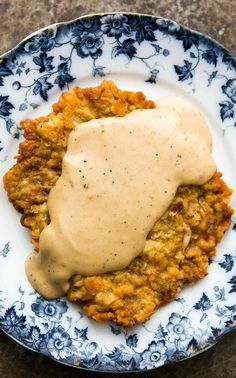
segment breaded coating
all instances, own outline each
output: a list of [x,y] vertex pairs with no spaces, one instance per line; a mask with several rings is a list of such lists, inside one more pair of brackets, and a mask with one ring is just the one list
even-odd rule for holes
[[230,223],[230,219],[233,211],[228,204],[232,192],[220,177],[219,171],[209,182],[201,186],[191,186],[179,187],[173,202],[165,213],[156,223],[148,236],[144,250],[138,257],[134,259],[128,267],[120,271],[89,277],[74,276],[72,280],[72,284],[67,297],[72,301],[78,302],[85,312],[87,316],[99,322],[104,322],[110,320],[119,325],[130,328],[147,320],[157,308],[173,300],[185,284],[191,285],[198,280],[206,276],[209,258],[215,255],[215,247],[222,238]]
[[155,108],[155,102],[147,100],[142,92],[132,92],[119,90],[115,84],[111,81],[103,81],[99,86],[91,88],[82,88],[76,87],[62,94],[58,102],[53,105],[53,112],[44,117],[40,117],[34,120],[28,119],[22,121],[21,126],[24,131],[25,141],[20,144],[17,159],[17,164],[12,167],[4,176],[4,186],[8,194],[9,199],[17,210],[23,214],[21,221],[23,225],[31,229],[32,242],[36,251],[38,251],[38,243],[40,234],[50,221],[47,206],[47,201],[50,190],[55,184],[61,174],[62,160],[67,148],[67,138],[71,130],[79,123],[85,122],[97,118],[101,118],[114,116],[121,117],[126,115],[132,111],[138,109],[144,109]]
[[[129,328],[148,319],[157,308],[173,300],[185,284],[191,284],[207,275],[208,259],[215,254],[215,246],[220,241],[229,225],[232,211],[228,204],[232,192],[223,181],[219,172],[206,185],[180,187],[169,209],[156,223],[148,236],[144,250],[128,267],[120,271],[89,277],[76,276],[71,279],[71,287],[68,294],[70,300],[79,304],[90,318],[100,322],[111,320],[117,324]],[[31,229],[32,242],[37,252],[40,233],[50,222],[47,206],[48,195],[61,173],[62,160],[67,148],[67,138],[71,130],[78,124],[92,119],[113,116],[123,116],[136,109],[156,108],[154,102],[146,100],[144,94],[119,90],[112,81],[105,81],[95,88],[74,88],[62,94],[58,102],[53,105],[53,110],[49,115],[32,120],[25,120],[20,123],[24,131],[25,141],[20,144],[16,164],[4,175],[4,185],[10,200],[18,211],[22,213],[22,224]]]

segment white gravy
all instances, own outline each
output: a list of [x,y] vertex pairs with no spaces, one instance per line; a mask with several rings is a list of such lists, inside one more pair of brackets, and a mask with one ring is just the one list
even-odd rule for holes
[[62,174],[49,196],[48,205],[51,222],[42,232],[40,238],[40,252],[31,254],[26,263],[27,276],[33,287],[43,296],[50,299],[64,295],[69,290],[69,279],[76,274],[89,276],[125,268],[143,250],[147,236],[157,219],[161,217],[172,201],[179,185],[200,185],[208,181],[214,174],[216,167],[211,155],[211,137],[205,119],[196,107],[185,99],[177,97],[165,97],[158,100],[157,109],[137,110],[122,118],[110,118],[93,120],[79,125],[71,132],[68,141],[68,148],[63,160]]

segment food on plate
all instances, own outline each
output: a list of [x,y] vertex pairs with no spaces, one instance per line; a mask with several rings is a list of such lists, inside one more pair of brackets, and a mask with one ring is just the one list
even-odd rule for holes
[[129,265],[131,261],[141,253],[144,247],[147,235],[155,223],[170,205],[179,186],[190,184],[202,184],[208,181],[214,174],[216,167],[211,155],[211,137],[205,121],[200,112],[186,100],[178,97],[166,97],[159,100],[157,109],[136,110],[123,117],[101,118],[78,124],[70,134],[67,143],[67,151],[63,158],[62,173],[56,184],[51,190],[48,201],[48,208],[50,216],[50,223],[41,233],[39,243],[39,253],[30,254],[26,264],[26,273],[32,285],[40,294],[49,299],[57,298],[68,293],[70,278],[76,274],[90,276],[123,269]]
[[26,141],[20,144],[17,164],[4,176],[4,184],[10,200],[17,209],[23,213],[22,224],[30,228],[35,251],[27,260],[26,271],[31,284],[46,298],[56,298],[67,293],[70,300],[80,304],[88,316],[97,321],[111,320],[120,325],[131,327],[148,319],[156,308],[174,299],[185,283],[191,284],[207,274],[208,258],[214,255],[216,245],[221,239],[229,224],[232,211],[228,204],[231,191],[221,179],[211,155],[211,137],[203,116],[190,102],[177,97],[168,97],[158,100],[157,107],[140,92],[120,91],[111,81],[106,81],[96,88],[75,88],[63,94],[48,116],[22,122]]
[[23,214],[21,221],[23,225],[31,229],[31,234],[32,242],[36,251],[38,251],[38,245],[39,237],[42,231],[50,222],[47,205],[48,194],[61,174],[62,160],[67,148],[67,138],[69,134],[77,124],[97,118],[101,118],[114,116],[121,117],[136,109],[142,109],[155,108],[155,102],[147,100],[141,92],[120,91],[112,81],[103,81],[101,85],[93,88],[74,88],[62,94],[58,102],[53,105],[53,111],[45,117],[40,117],[36,119],[26,119],[21,122],[21,127],[24,131],[25,142],[20,143],[17,159],[17,163],[4,175],[4,185],[8,195],[9,199],[17,210]]
[[222,238],[230,223],[230,219],[233,211],[229,206],[231,191],[221,178],[219,171],[206,184],[199,186],[184,186],[179,188],[173,201],[166,212],[155,224],[148,236],[143,252],[131,262],[128,267],[120,271],[90,277],[76,276],[72,277],[68,298],[72,301],[77,302],[83,309],[88,317],[100,322],[111,320],[117,324],[129,328],[148,319],[156,309],[166,304],[175,298],[185,284],[191,285],[206,276],[209,260],[216,252],[215,248]]

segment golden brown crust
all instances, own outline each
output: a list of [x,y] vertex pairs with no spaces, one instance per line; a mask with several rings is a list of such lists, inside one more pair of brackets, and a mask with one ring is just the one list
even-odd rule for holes
[[[215,246],[220,241],[229,225],[232,210],[228,205],[231,191],[221,179],[221,174],[217,173],[208,183],[202,186],[180,187],[171,206],[153,228],[148,237],[144,251],[124,270],[92,277],[74,277],[71,281],[71,288],[68,294],[70,300],[79,303],[89,317],[100,322],[109,320],[129,328],[148,319],[157,308],[174,299],[184,284],[192,284],[207,274],[208,258],[215,254]],[[94,88],[75,88],[62,94],[58,102],[53,105],[53,111],[49,115],[32,120],[25,120],[20,124],[24,130],[25,141],[20,144],[16,165],[8,171],[4,177],[4,185],[10,200],[18,211],[22,213],[22,224],[31,229],[32,241],[37,252],[38,242],[41,231],[50,222],[47,206],[48,195],[61,173],[61,163],[67,147],[67,137],[75,123],[82,122],[95,118],[114,116],[124,116],[133,110],[140,108],[155,108],[153,101],[147,101],[141,92],[120,91],[112,81],[104,81],[101,85]]]
[[129,328],[148,319],[157,308],[173,300],[185,284],[191,284],[207,275],[208,259],[215,254],[215,246],[222,238],[229,225],[231,216],[233,212],[228,203],[232,192],[221,178],[219,171],[208,183],[202,186],[188,186],[179,188],[171,205],[164,215],[157,221],[149,235],[143,252],[124,270],[91,277],[74,277],[68,296],[71,301],[78,302],[89,317],[100,322],[111,320],[119,325]]

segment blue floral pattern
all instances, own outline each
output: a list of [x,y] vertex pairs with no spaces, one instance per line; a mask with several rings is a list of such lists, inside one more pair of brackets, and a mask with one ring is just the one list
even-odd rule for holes
[[190,339],[194,332],[193,328],[191,326],[189,319],[186,317],[181,317],[180,315],[176,314],[172,314],[167,325],[167,328],[169,332],[169,339],[172,343],[175,340],[179,340],[183,341],[187,339]]
[[102,55],[102,50],[101,48],[104,43],[102,37],[101,38],[102,33],[93,33],[85,31],[80,36],[76,38],[74,45],[75,48],[78,56],[82,58],[90,57],[95,60],[100,56]]
[[31,305],[32,310],[38,317],[43,318],[46,320],[50,320],[52,317],[55,321],[61,319],[62,315],[67,312],[68,307],[66,303],[66,302],[59,300],[59,299],[55,301],[48,301],[50,300],[45,301],[42,297],[37,297],[36,302]]
[[55,45],[55,38],[54,40],[53,35],[51,32],[47,32],[47,33],[37,35],[31,38],[30,41],[26,42],[24,48],[25,52],[28,52],[33,54],[40,51],[44,52],[52,50]]
[[141,358],[140,367],[143,369],[152,369],[157,367],[161,364],[162,364],[167,360],[166,349],[165,343],[162,341],[157,341],[159,342],[152,341],[149,345],[147,350],[143,350],[145,351],[141,354]]
[[125,16],[118,14],[114,15],[108,15],[103,17],[101,21],[101,29],[108,37],[112,37],[119,38],[123,35],[130,36],[131,34],[131,28],[129,24],[128,23],[128,18]]
[[59,326],[55,328],[48,334],[47,343],[47,348],[49,352],[54,358],[59,359],[63,359],[63,360],[67,358],[72,354],[72,350],[71,345],[72,347],[72,341],[69,334],[60,326]]
[[[36,111],[40,105],[48,102],[55,91],[59,91],[89,76],[100,78],[115,73],[120,69],[126,73],[141,75],[143,82],[151,88],[158,88],[160,81],[169,81],[192,95],[198,94],[200,77],[201,85],[209,98],[214,97],[214,110],[223,132],[235,130],[236,100],[236,58],[211,39],[187,29],[174,22],[155,17],[119,13],[86,17],[41,31],[24,41],[13,50],[2,57],[0,67],[0,161],[3,168],[15,154],[7,149],[10,141],[16,150],[23,131],[18,126],[18,120],[27,116],[30,111]],[[0,326],[4,331],[24,345],[69,365],[100,371],[127,371],[152,369],[167,363],[189,357],[215,342],[222,335],[233,329],[236,324],[236,306],[235,302],[236,282],[236,250],[228,247],[211,261],[211,267],[219,278],[207,284],[199,284],[194,298],[184,291],[173,303],[159,311],[146,323],[130,331],[111,325],[97,325],[85,318],[81,309],[61,299],[47,301],[31,290],[27,282],[21,281],[22,287],[15,286],[15,292],[9,294],[8,279],[1,282],[0,301]],[[11,257],[18,256],[19,243],[17,245],[9,233],[8,239],[5,235],[0,248],[0,277],[4,276],[12,266]],[[234,245],[236,240],[236,219],[229,233]],[[5,227],[5,218],[0,217],[0,227]],[[104,346],[102,334],[109,341]],[[20,285],[16,278],[15,285]]]

